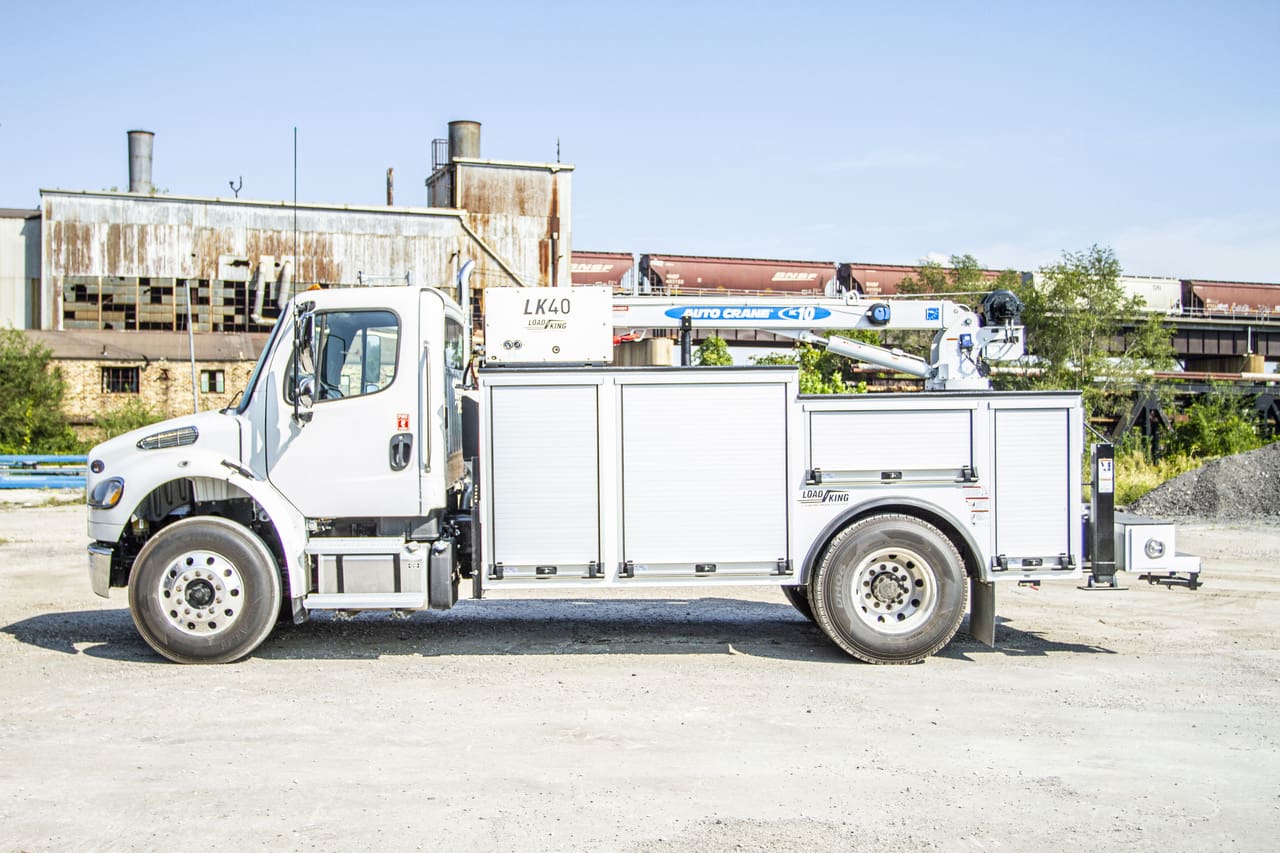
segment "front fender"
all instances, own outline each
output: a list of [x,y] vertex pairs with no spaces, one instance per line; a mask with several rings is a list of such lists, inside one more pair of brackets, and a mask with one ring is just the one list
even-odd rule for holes
[[195,480],[197,496],[201,491],[199,481],[204,480],[226,485],[254,500],[266,514],[280,539],[291,589],[304,589],[306,531],[305,518],[269,481],[260,478],[234,460],[190,447],[167,450],[143,451],[146,455],[133,459],[128,468],[89,476],[87,486],[90,494],[96,482],[111,476],[121,477],[124,481],[123,495],[117,506],[108,510],[89,508],[88,533],[93,541],[115,543],[141,503],[158,487],[176,480]]

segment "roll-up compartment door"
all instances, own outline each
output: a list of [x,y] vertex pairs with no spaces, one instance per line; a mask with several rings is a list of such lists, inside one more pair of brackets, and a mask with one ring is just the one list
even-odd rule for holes
[[710,384],[627,385],[622,392],[623,451],[622,455],[623,559],[635,565],[637,574],[708,572],[710,567],[721,574],[769,574],[787,557],[787,386],[780,384]]
[[906,482],[962,479],[972,467],[972,410],[917,409],[814,412],[810,417],[809,468],[820,471],[823,483],[858,482],[876,482],[888,479]]
[[1054,557],[1058,555],[1074,555],[1072,540],[1073,515],[1070,505],[1070,479],[1079,460],[1071,460],[1069,411],[1065,409],[1002,409],[994,411],[995,507],[995,554],[1013,559]]
[[557,566],[557,574],[577,573],[600,560],[599,518],[600,514],[597,386],[499,386],[492,389],[491,435],[493,564],[503,563],[505,576],[534,574],[537,566]]

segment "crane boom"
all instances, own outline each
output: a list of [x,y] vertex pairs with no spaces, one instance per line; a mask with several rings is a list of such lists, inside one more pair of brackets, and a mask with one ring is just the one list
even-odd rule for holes
[[[853,295],[846,297],[779,298],[715,296],[613,296],[613,325],[615,329],[676,329],[687,335],[694,329],[756,329],[815,344],[835,353],[926,379],[926,390],[989,390],[987,362],[1015,360],[1024,354],[1023,329],[1017,323],[1020,306],[1010,293],[1003,298],[999,321],[987,326],[969,307],[947,300],[866,300]],[[832,334],[836,330],[935,330],[929,359]]]

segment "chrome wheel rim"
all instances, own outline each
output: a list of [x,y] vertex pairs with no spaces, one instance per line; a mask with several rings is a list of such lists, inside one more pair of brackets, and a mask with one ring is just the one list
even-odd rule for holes
[[936,575],[929,563],[915,551],[899,547],[887,547],[876,550],[862,559],[852,573],[852,596],[854,612],[863,623],[882,634],[901,634],[909,632],[928,622],[938,605],[938,585]]
[[219,553],[195,549],[180,555],[167,566],[158,583],[158,598],[164,617],[171,626],[186,635],[208,637],[229,631],[239,620],[246,604],[242,577],[236,566]]

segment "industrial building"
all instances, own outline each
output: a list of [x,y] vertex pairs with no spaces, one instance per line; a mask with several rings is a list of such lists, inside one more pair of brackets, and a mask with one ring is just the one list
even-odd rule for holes
[[436,140],[426,190],[429,207],[393,206],[389,174],[386,208],[155,194],[152,180],[154,136],[146,131],[129,131],[129,190],[121,193],[43,189],[38,210],[0,210],[0,325],[40,331],[32,337],[51,349],[68,385],[68,415],[80,426],[126,399],[140,399],[167,416],[191,410],[192,372],[173,363],[193,350],[203,407],[224,404],[240,389],[282,305],[297,292],[313,286],[352,285],[401,280],[450,288],[462,263],[476,261],[472,287],[570,284],[572,165],[485,160],[480,157],[480,124],[465,121],[450,123],[448,140]]
[[0,326],[22,329],[42,328],[42,303],[40,277],[40,209],[0,208]]
[[[388,171],[387,206],[359,206],[156,194],[152,181],[154,136],[148,131],[128,131],[128,192],[41,190],[39,208],[0,208],[0,327],[21,328],[52,351],[67,383],[67,413],[77,426],[89,427],[97,414],[136,399],[164,416],[189,412],[197,395],[202,409],[227,404],[242,387],[280,308],[292,295],[311,286],[354,285],[402,280],[450,288],[462,263],[476,261],[471,284],[481,295],[487,286],[597,284],[667,293],[730,292],[812,295],[857,291],[869,297],[892,295],[917,266],[728,258],[572,251],[571,165],[482,159],[479,122],[457,121],[432,146],[425,207],[396,206]],[[1280,285],[1187,281],[1126,276],[1120,284],[1176,323],[1175,346],[1187,370],[1272,372],[1280,353]],[[734,339],[742,344],[777,345],[775,335],[742,332]]]

